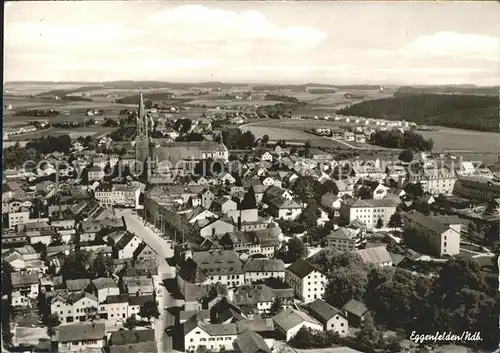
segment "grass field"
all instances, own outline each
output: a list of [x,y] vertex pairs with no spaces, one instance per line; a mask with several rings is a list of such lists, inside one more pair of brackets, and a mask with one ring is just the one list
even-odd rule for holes
[[221,106],[244,105],[273,105],[279,103],[284,103],[279,101],[265,100],[229,100],[219,99],[215,100],[207,99],[195,99],[187,104],[197,104],[213,106],[217,105]]
[[493,153],[500,154],[500,133],[474,131],[444,128],[439,128],[439,131],[418,131],[426,138],[432,138],[434,142],[434,150],[438,152],[449,151],[454,151],[452,150],[467,152],[469,151],[474,152]]
[[15,142],[16,141],[26,141],[38,139],[42,137],[54,136],[58,136],[68,134],[72,139],[76,139],[81,136],[85,137],[88,136],[98,136],[107,133],[112,132],[118,128],[103,127],[97,126],[92,126],[90,127],[84,127],[72,129],[67,129],[53,128],[46,130],[42,130],[29,134],[14,136],[9,137],[9,141]]

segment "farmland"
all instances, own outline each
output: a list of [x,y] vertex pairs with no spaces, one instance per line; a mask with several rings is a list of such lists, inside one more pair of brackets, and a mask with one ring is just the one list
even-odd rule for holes
[[26,141],[35,140],[44,137],[52,136],[69,135],[72,139],[76,139],[81,136],[84,137],[88,136],[92,136],[99,137],[99,136],[116,130],[116,128],[103,127],[97,126],[93,126],[91,127],[84,127],[72,129],[65,129],[53,128],[45,130],[40,130],[33,133],[9,137],[9,141]]

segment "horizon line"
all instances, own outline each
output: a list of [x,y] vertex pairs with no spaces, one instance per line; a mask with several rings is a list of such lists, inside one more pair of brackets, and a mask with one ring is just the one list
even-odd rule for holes
[[167,84],[228,84],[243,85],[284,86],[294,86],[317,85],[330,86],[334,87],[351,86],[378,86],[382,87],[397,86],[419,86],[438,87],[461,86],[493,88],[498,87],[500,88],[500,85],[483,85],[468,83],[427,84],[423,83],[376,83],[357,83],[341,84],[313,82],[295,83],[277,83],[257,81],[252,81],[242,82],[229,80],[227,81],[174,81],[152,80],[135,80],[120,79],[116,80],[96,81],[65,80],[63,81],[35,80],[18,80],[4,81],[4,84],[29,83],[41,83],[64,84],[102,84],[120,82],[141,83],[145,82]]

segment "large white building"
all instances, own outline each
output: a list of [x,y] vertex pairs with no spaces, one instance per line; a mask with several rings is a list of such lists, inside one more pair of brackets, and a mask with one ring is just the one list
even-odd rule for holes
[[342,204],[340,211],[340,217],[345,220],[351,222],[357,219],[365,224],[368,229],[374,228],[377,224],[379,218],[381,219],[383,226],[387,226],[391,216],[396,212],[397,201],[391,198],[385,199],[366,199],[362,200],[353,198],[348,200]]
[[137,208],[139,205],[139,199],[141,191],[139,186],[124,185],[118,184],[111,185],[109,184],[102,184],[97,187],[94,195],[96,199],[100,202],[105,205],[115,206],[130,207]]
[[419,242],[421,242],[427,246],[431,255],[443,256],[444,255],[458,255],[460,252],[460,223],[457,224],[456,221],[448,220],[447,217],[430,217],[415,211],[411,212],[404,212],[401,214],[403,219],[405,228],[414,228],[419,231],[416,236],[420,237]]
[[326,283],[327,283],[326,276],[310,263],[303,259],[299,259],[286,268],[285,275],[285,281],[294,291],[296,296],[306,303],[322,298],[325,291]]

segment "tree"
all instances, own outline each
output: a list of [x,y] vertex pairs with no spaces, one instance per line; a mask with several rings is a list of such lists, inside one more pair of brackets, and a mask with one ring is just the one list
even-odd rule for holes
[[329,274],[328,279],[328,283],[325,289],[324,299],[330,304],[335,307],[341,307],[351,299],[354,299],[362,301],[366,292],[368,284],[368,274],[366,270],[350,267],[342,267]]
[[384,335],[376,329],[372,316],[369,313],[364,319],[360,331],[356,334],[356,338],[360,345],[366,347],[377,347],[381,346],[382,340]]
[[282,301],[280,297],[275,297],[272,303],[270,310],[270,315],[274,316],[281,312],[283,309],[283,305]]
[[299,197],[301,201],[306,202],[307,202],[313,198],[314,198],[315,194],[315,190],[314,188],[315,184],[314,180],[310,177],[300,177],[298,181],[296,181],[293,187],[293,190],[298,197]]
[[140,317],[147,318],[150,323],[152,318],[158,318],[160,315],[157,302],[149,300],[144,303],[144,304],[140,306],[138,314]]
[[65,280],[87,278],[91,278],[90,274],[88,270],[91,265],[91,254],[86,251],[78,250],[65,257],[65,261],[61,267],[61,274]]
[[174,124],[174,128],[178,131],[184,134],[188,133],[191,130],[192,126],[192,121],[191,119],[183,118],[182,119],[178,119]]
[[301,218],[303,218],[307,228],[310,228],[316,226],[317,222],[319,209],[317,205],[316,200],[313,199],[308,202],[306,207],[301,215]]
[[249,209],[253,209],[257,208],[256,202],[256,198],[255,193],[253,187],[250,187],[247,192],[246,192],[240,205],[240,209],[243,210]]
[[399,157],[399,161],[400,160],[408,163],[412,161],[414,157],[413,151],[410,149],[405,149],[400,153]]
[[286,262],[290,263],[295,261],[300,258],[303,258],[307,256],[307,249],[305,245],[300,238],[293,238],[288,241],[288,249],[285,258]]
[[124,324],[124,325],[127,329],[132,330],[138,325],[138,321],[136,318],[135,314],[132,314],[131,316],[127,318]]
[[406,193],[411,195],[417,198],[421,197],[424,193],[422,186],[420,182],[416,182],[418,183],[408,183],[405,188],[404,190]]
[[371,199],[373,195],[371,189],[367,186],[361,186],[358,190],[357,195],[362,199]]
[[403,225],[402,218],[400,214],[400,213],[397,212],[392,215],[391,216],[389,221],[388,224],[389,227],[396,228],[400,227]]
[[269,141],[269,137],[266,133],[261,139],[261,145],[263,145],[263,146],[267,144]]
[[55,327],[59,325],[61,323],[60,322],[57,316],[53,314],[51,314],[47,316],[44,321],[44,324],[47,328],[47,335],[52,338],[55,334]]
[[95,256],[88,270],[90,275],[95,278],[102,277],[110,277],[114,268],[113,260],[109,257],[100,253]]
[[379,229],[383,227],[383,222],[381,218],[379,217],[376,224],[376,228]]
[[51,241],[50,245],[52,246],[56,246],[63,245],[62,235],[59,233],[54,233],[51,237]]

